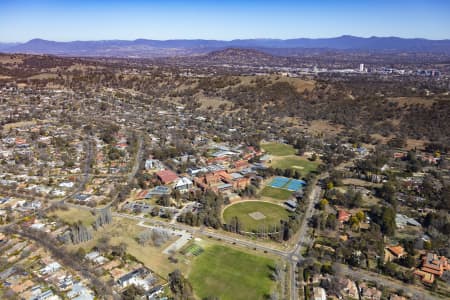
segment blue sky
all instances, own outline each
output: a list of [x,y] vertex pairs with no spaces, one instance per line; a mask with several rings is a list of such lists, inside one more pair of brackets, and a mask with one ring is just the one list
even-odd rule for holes
[[432,39],[450,39],[450,0],[333,0],[259,1],[253,0],[205,1],[187,0],[183,1],[159,0],[98,1],[46,0],[0,0],[0,42],[23,42],[33,38],[40,38],[60,41],[83,40],[120,39],[132,40],[137,38],[160,39],[175,39],[186,38],[217,39],[260,38],[333,37],[347,34],[366,37],[378,36],[422,37]]

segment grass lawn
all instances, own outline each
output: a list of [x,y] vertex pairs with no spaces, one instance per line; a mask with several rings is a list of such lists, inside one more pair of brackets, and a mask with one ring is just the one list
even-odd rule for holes
[[276,156],[283,156],[294,155],[296,154],[296,150],[294,149],[292,145],[290,145],[279,143],[263,143],[265,144],[261,144],[261,148],[263,149],[270,154]]
[[296,156],[286,156],[288,157],[284,157],[274,158],[272,161],[271,166],[275,168],[286,169],[291,169],[295,171],[299,171],[302,175],[303,176],[305,176],[311,172],[316,170],[318,166],[320,163],[316,161],[310,161],[304,158]]
[[267,197],[272,198],[279,200],[286,200],[294,193],[292,192],[284,189],[269,187],[271,186],[267,186],[261,191],[260,195],[263,197]]
[[93,224],[96,218],[92,213],[86,210],[83,210],[74,208],[70,208],[66,210],[59,209],[55,211],[50,213],[50,216],[54,216],[65,222],[70,223],[68,224],[76,223],[79,221],[81,221],[83,225],[88,226]]
[[194,260],[193,265],[188,277],[193,286],[195,294],[201,299],[211,296],[216,296],[223,300],[228,300],[266,299],[275,285],[269,277],[272,271],[271,270],[275,263],[272,259],[251,254],[232,249],[224,246],[215,245],[206,248],[204,253],[199,256]]
[[[287,210],[281,206],[274,204],[266,202],[258,201],[248,201],[234,204],[226,208],[223,213],[223,217],[226,224],[234,217],[237,217],[243,225],[245,231],[257,230],[259,226],[264,225],[279,225],[281,220],[286,220],[289,214]],[[261,219],[255,219],[248,214],[258,212],[265,216]]]

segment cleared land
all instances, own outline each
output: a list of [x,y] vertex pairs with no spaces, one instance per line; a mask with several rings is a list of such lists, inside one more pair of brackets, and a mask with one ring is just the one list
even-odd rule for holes
[[263,197],[267,197],[272,198],[279,200],[286,200],[291,196],[293,192],[283,189],[279,188],[275,188],[268,186],[267,186],[261,191],[260,195]]
[[326,133],[324,134],[336,133],[334,134],[341,132],[344,126],[340,125],[332,124],[328,121],[324,120],[314,120],[312,121],[311,121],[309,126],[307,126],[308,133],[309,132],[315,134],[319,134]]
[[294,155],[296,154],[296,150],[294,149],[292,145],[290,145],[279,143],[263,143],[262,145],[261,143],[262,150],[263,149],[270,154],[276,156],[283,156]]
[[230,108],[232,106],[232,102],[219,98],[208,97],[201,95],[203,96],[198,96],[198,100],[201,105],[200,109],[201,108],[203,110],[216,109],[220,107],[218,106],[224,105],[228,108]]
[[[281,206],[274,204],[266,202],[258,201],[246,201],[231,205],[226,208],[223,213],[224,222],[229,223],[233,217],[237,217],[242,224],[244,230],[248,231],[257,230],[259,227],[264,225],[269,226],[279,225],[281,220],[286,220],[289,214],[286,209]],[[256,215],[261,216],[261,213],[265,217],[260,219],[252,217]]]
[[265,299],[270,293],[274,286],[274,282],[270,280],[271,269],[275,263],[272,259],[254,255],[222,246],[215,245],[206,248],[204,252],[195,259],[189,276],[189,280],[192,284],[196,295],[201,299],[211,296],[216,296],[223,300],[231,299],[229,300]]

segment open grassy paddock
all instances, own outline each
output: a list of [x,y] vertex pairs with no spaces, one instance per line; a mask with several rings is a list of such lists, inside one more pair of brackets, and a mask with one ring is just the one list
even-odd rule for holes
[[243,225],[245,231],[257,230],[261,225],[279,225],[281,220],[286,220],[289,215],[288,211],[284,207],[271,203],[259,201],[245,201],[228,206],[223,212],[223,216],[225,223],[229,223],[233,217],[237,217]]
[[209,296],[216,296],[223,300],[231,299],[229,300],[266,299],[276,284],[270,279],[271,269],[276,264],[272,259],[243,252],[224,246],[214,245],[206,248],[204,253],[195,258],[194,262],[188,277],[193,286],[195,294],[198,298],[203,299]]
[[294,155],[296,154],[296,150],[294,149],[292,145],[290,145],[279,143],[263,143],[262,145],[261,143],[262,150],[263,149],[270,154],[276,156],[283,156]]

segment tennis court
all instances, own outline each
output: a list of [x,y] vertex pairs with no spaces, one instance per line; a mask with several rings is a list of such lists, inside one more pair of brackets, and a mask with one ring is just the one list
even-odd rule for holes
[[195,244],[193,244],[188,247],[188,248],[183,251],[183,254],[190,254],[196,256],[200,255],[204,250],[199,246]]
[[289,183],[285,188],[290,191],[298,191],[300,189],[305,185],[306,185],[306,182],[302,180],[292,179]]
[[287,184],[290,179],[285,177],[275,177],[269,185],[270,186],[276,188],[281,188]]

